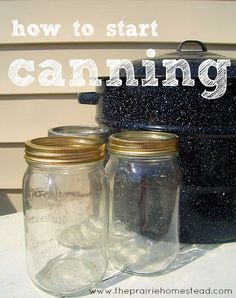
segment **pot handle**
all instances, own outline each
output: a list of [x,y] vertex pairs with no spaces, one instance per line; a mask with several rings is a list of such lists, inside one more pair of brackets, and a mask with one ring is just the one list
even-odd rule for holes
[[99,97],[97,93],[95,92],[82,92],[84,93],[79,93],[77,96],[78,101],[80,104],[84,104],[97,105],[99,100]]
[[200,46],[202,52],[206,52],[207,51],[207,47],[206,46],[203,42],[196,40],[187,40],[183,42],[178,46],[177,51],[183,51],[182,49],[184,45],[189,43],[194,44],[198,44],[196,45]]

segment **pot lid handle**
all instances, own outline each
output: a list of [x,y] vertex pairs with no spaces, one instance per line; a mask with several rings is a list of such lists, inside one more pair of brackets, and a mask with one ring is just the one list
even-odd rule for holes
[[207,51],[207,47],[206,46],[203,42],[196,40],[187,40],[183,42],[178,46],[177,51],[185,51],[182,49],[184,45],[189,43],[190,44],[198,44],[196,45],[200,46],[202,52],[206,52]]

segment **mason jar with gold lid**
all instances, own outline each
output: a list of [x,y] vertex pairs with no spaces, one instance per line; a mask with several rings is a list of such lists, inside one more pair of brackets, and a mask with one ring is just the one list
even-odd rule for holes
[[[48,136],[59,136],[68,137],[97,138],[102,143],[107,144],[109,135],[111,134],[110,130],[108,128],[96,126],[86,126],[76,125],[72,125],[70,126],[61,126],[52,128],[48,130]],[[105,153],[106,152],[104,161],[104,165],[105,165],[108,159],[108,153],[106,149]]]
[[39,287],[49,293],[60,296],[77,296],[92,287],[103,278],[107,264],[107,242],[108,220],[107,202],[108,198],[108,185],[103,166],[103,161],[105,153],[105,146],[100,141],[92,138],[54,137],[46,137],[27,141],[25,145],[25,159],[28,165],[23,181],[23,196],[25,223],[26,253],[27,270],[33,282]]
[[130,274],[145,275],[155,274],[166,269],[170,265],[177,255],[179,247],[178,217],[179,195],[181,180],[181,173],[176,159],[178,151],[178,137],[173,134],[161,132],[133,131],[127,131],[111,135],[109,142],[110,159],[106,167],[106,171],[110,180],[111,191],[110,198],[110,227],[109,240],[110,256],[114,265],[120,269]]

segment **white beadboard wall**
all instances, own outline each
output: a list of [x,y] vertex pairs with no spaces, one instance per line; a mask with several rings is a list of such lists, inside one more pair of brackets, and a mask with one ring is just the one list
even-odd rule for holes
[[[235,35],[236,21],[236,1],[195,1],[128,0],[99,0],[39,1],[34,0],[30,1],[0,1],[0,59],[1,63],[0,76],[0,214],[22,210],[21,195],[21,189],[22,177],[26,167],[24,159],[24,141],[28,139],[47,135],[48,128],[63,125],[95,125],[95,106],[78,105],[76,98],[76,93],[95,89],[90,87],[80,88],[70,87],[68,83],[72,75],[69,65],[69,59],[77,59],[90,58],[95,60],[99,70],[99,75],[106,75],[108,70],[104,61],[109,58],[126,58],[131,60],[145,57],[145,53],[148,48],[155,48],[157,55],[174,50],[181,41],[188,39],[196,39],[205,42],[210,50],[227,56],[236,58],[236,39]],[[155,19],[158,23],[158,37],[107,37],[105,33],[106,23],[118,23],[121,19],[127,24],[151,23]],[[15,86],[8,78],[8,69],[11,62],[20,58],[35,61],[36,70],[33,74],[36,78],[33,84],[24,88]],[[58,23],[62,25],[57,37],[46,37],[41,34],[36,37],[11,37],[12,28],[11,21],[16,18],[23,25],[46,23]],[[63,76],[66,81],[66,87],[43,87],[36,81],[40,70],[37,65],[47,59],[56,59],[63,67]],[[82,23],[92,23],[95,29],[95,34],[91,37],[74,37],[72,29],[72,25],[77,19]]]

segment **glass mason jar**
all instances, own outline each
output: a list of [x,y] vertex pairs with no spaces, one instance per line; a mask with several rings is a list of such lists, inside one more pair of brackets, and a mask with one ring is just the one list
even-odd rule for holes
[[[110,134],[110,132],[108,128],[95,126],[81,126],[76,125],[72,126],[61,126],[52,128],[48,130],[48,136],[52,136],[77,137],[83,137],[96,138],[100,140],[102,144],[103,143],[107,144],[108,142],[108,138]],[[104,163],[105,165],[107,161],[109,156],[108,157],[108,152],[106,151]]]
[[109,250],[111,261],[116,267],[125,272],[138,275],[148,275],[155,274],[167,268],[175,258],[179,249],[179,219],[178,215],[181,174],[176,158],[177,154],[177,136],[172,134],[157,132],[130,131],[115,134],[110,137],[109,144],[110,158],[106,167],[106,171],[110,180],[111,193],[110,196],[110,231],[109,235],[110,241]]
[[55,136],[74,137],[95,137],[99,139],[102,143],[106,143],[108,141],[109,133],[109,129],[104,127],[92,126],[80,126],[74,125],[72,126],[61,126],[52,128],[48,130],[48,136]]
[[25,156],[28,166],[23,181],[23,195],[25,226],[26,256],[27,270],[33,282],[39,287],[49,293],[60,296],[76,296],[87,291],[103,278],[107,264],[108,202],[108,182],[104,172],[103,163],[106,148],[98,140],[86,138],[56,137],[46,137],[27,141],[25,145]]

